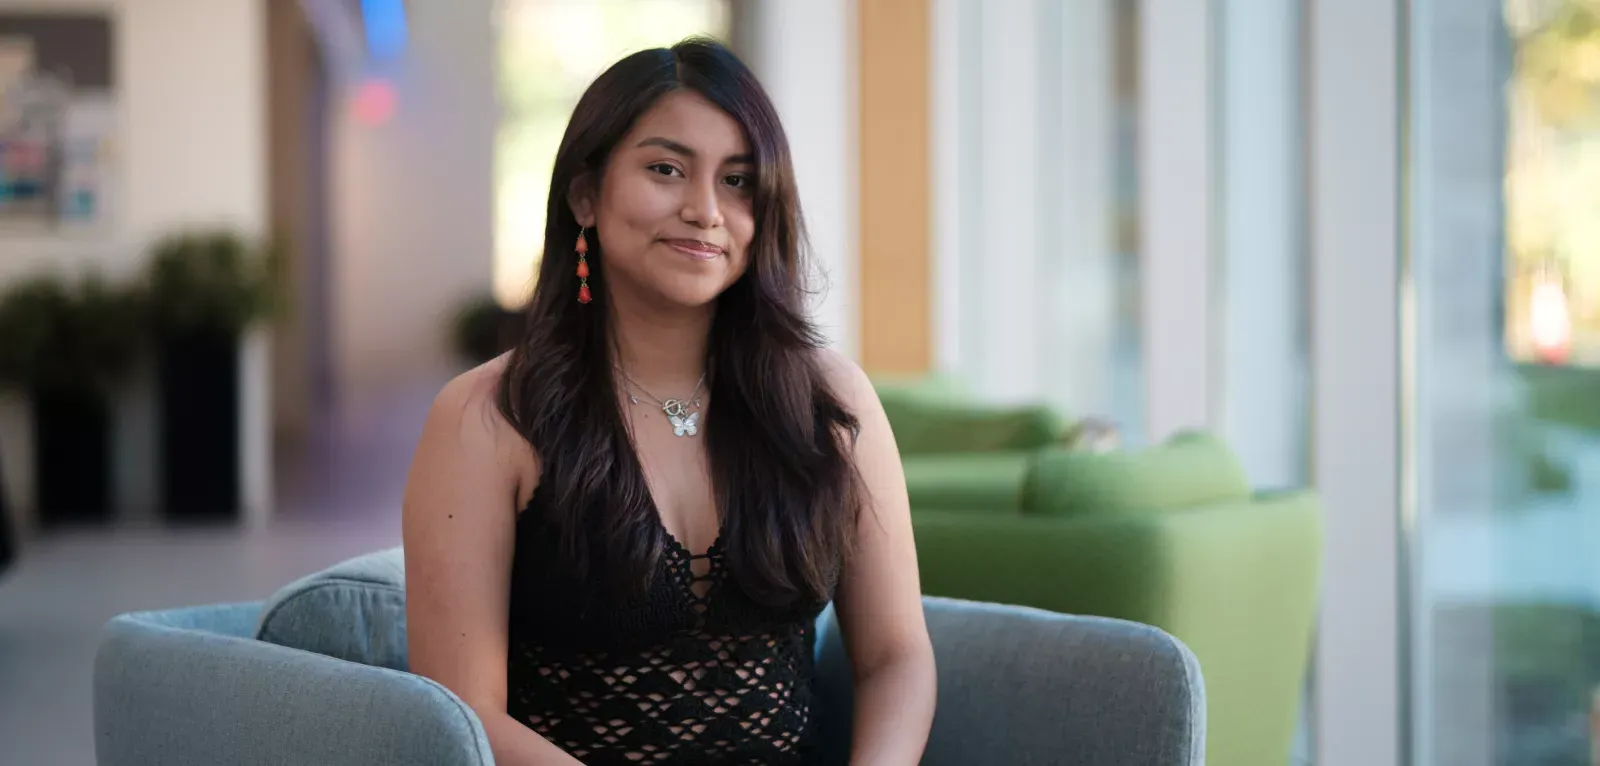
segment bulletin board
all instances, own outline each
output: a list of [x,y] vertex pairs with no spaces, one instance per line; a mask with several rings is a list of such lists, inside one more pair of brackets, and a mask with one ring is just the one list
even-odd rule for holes
[[72,229],[103,230],[110,212],[116,94],[113,22],[107,14],[79,13],[0,13],[0,232]]

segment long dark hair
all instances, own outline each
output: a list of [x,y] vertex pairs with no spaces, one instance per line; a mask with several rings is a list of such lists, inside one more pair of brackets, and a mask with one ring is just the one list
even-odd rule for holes
[[573,245],[580,231],[569,202],[569,189],[579,176],[599,180],[612,150],[642,114],[664,95],[675,90],[693,90],[726,112],[743,127],[755,158],[754,233],[748,270],[718,298],[708,341],[707,378],[712,390],[704,433],[722,532],[718,543],[734,580],[754,600],[774,607],[825,603],[852,545],[863,498],[848,449],[859,422],[827,385],[816,353],[825,341],[806,316],[808,261],[789,146],[773,105],[747,66],[718,42],[692,38],[672,47],[633,53],[606,70],[580,98],[560,145],[551,179],[544,252],[522,339],[511,352],[498,391],[498,410],[531,444],[540,461],[539,502],[544,522],[557,533],[561,558],[580,576],[589,577],[596,551],[605,558],[604,576],[625,593],[647,588],[667,540],[618,405],[604,253],[596,236],[587,238],[592,303],[579,304]]

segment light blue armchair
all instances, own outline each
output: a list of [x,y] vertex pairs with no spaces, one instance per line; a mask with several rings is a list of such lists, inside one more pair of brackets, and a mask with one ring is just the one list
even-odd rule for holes
[[[386,766],[486,766],[494,762],[481,725],[471,709],[439,684],[405,671],[403,571],[399,549],[362,556],[291,584],[267,601],[119,615],[107,624],[95,666],[94,701],[97,758],[101,766],[297,765]],[[929,598],[924,602],[938,662],[939,705],[924,763],[945,766],[985,764],[1059,764],[1067,766],[1197,766],[1204,761],[1204,688],[1195,658],[1181,643],[1155,628],[1120,621],[1060,615],[1029,609]],[[817,708],[827,750],[821,763],[843,763],[850,718],[849,666],[830,610],[819,619]]]

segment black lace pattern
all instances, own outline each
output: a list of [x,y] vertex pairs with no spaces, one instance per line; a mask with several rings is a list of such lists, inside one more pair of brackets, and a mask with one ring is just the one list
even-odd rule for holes
[[524,533],[519,523],[518,566],[514,568],[512,626],[508,672],[508,713],[588,766],[615,764],[801,764],[812,742],[811,679],[815,613],[777,615],[749,601],[728,578],[722,549],[715,544],[705,554],[693,555],[669,535],[652,588],[639,602],[596,609],[591,595],[530,563],[524,555]]

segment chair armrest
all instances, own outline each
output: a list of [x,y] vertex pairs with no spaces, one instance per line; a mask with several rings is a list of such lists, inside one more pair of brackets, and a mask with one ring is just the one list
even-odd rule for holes
[[[1204,761],[1206,717],[1204,684],[1196,657],[1178,640],[1156,628],[1118,620],[1062,615],[1035,609],[928,597],[923,601],[938,668],[938,704],[923,766],[969,766],[973,764],[1051,764],[1057,766],[1200,766]],[[837,759],[849,744],[851,667],[831,608],[819,625],[818,700],[824,744]]]
[[194,626],[194,610],[133,613],[116,617],[104,627],[94,670],[94,709],[97,761],[102,766],[161,766],[316,764],[406,766],[430,764],[488,766],[494,762],[483,728],[473,711],[442,686],[421,676],[357,664],[229,634],[253,622],[246,604],[222,611],[240,617],[218,631]]

